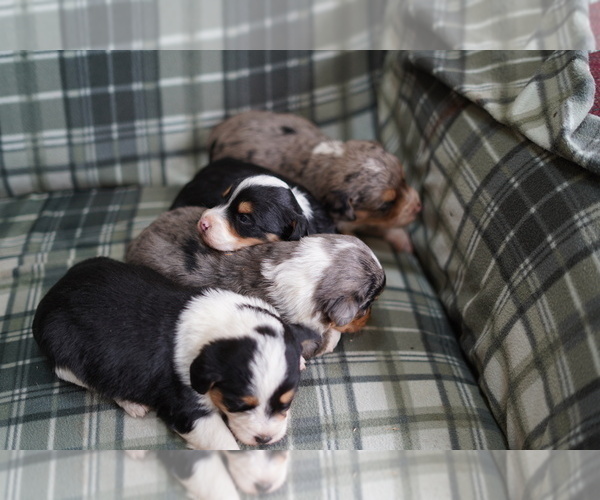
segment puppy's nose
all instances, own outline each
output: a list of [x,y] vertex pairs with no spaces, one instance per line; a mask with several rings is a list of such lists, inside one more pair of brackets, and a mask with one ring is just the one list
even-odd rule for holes
[[272,436],[259,435],[254,437],[258,445],[259,444],[260,445],[269,443],[271,441],[272,437]]
[[420,200],[417,200],[414,207],[414,213],[416,214],[420,212],[422,208],[422,205]]
[[198,223],[198,228],[201,232],[205,232],[210,228],[210,224],[207,219],[201,218]]
[[264,493],[268,492],[272,485],[271,483],[262,482],[258,482],[254,484],[254,486],[258,493]]

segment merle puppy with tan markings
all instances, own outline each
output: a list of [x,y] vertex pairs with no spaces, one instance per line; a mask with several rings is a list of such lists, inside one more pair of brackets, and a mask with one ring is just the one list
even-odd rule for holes
[[414,221],[421,208],[419,194],[406,183],[402,166],[396,156],[385,151],[382,145],[374,141],[352,140],[344,142],[332,139],[326,135],[314,124],[302,117],[292,114],[282,114],[263,111],[249,111],[235,115],[216,126],[211,132],[208,142],[211,161],[230,157],[252,162],[265,167],[305,186],[317,199],[323,203],[338,225],[339,231],[348,232],[367,229],[384,236],[399,250],[412,251],[412,245],[407,234],[402,228]]
[[193,287],[220,287],[239,293],[258,297],[274,305],[286,322],[301,324],[319,333],[320,338],[315,341],[308,339],[303,343],[303,356],[307,358],[330,351],[336,346],[342,332],[356,332],[365,325],[369,317],[373,301],[379,296],[385,285],[385,274],[381,265],[369,247],[355,236],[328,234],[307,236],[298,241],[270,243],[248,247],[232,253],[219,252],[207,247],[194,228],[205,209],[200,207],[184,207],[162,214],[129,245],[126,255],[127,262],[146,265],[182,285]]
[[46,294],[37,308],[32,327],[35,340],[50,360],[54,371],[59,378],[111,398],[131,416],[142,417],[151,409],[173,430],[182,436],[190,447],[200,449],[239,449],[236,439],[248,445],[270,444],[282,439],[287,429],[288,411],[299,383],[301,358],[301,340],[316,334],[301,326],[284,324],[275,309],[262,300],[219,289],[188,289],[177,285],[151,269],[100,257],[84,261],[72,267]]
[[225,158],[211,163],[200,170],[191,181],[184,186],[172,204],[171,209],[187,206],[200,206],[209,208],[198,222],[197,227],[204,242],[212,248],[223,251],[234,251],[244,247],[271,241],[293,241],[310,234],[331,233],[336,231],[333,221],[321,204],[304,188],[262,167],[234,159]]

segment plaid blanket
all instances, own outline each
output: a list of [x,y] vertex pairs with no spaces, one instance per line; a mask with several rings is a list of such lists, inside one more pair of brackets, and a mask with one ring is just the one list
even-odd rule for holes
[[178,51],[52,52],[0,53],[0,197],[64,189],[79,189],[128,185],[183,185],[207,160],[205,145],[209,130],[225,117],[250,108],[297,112],[323,126],[326,133],[341,139],[362,135],[366,139],[373,138],[375,97],[374,82],[382,61],[381,53],[359,52],[294,52],[216,51],[196,52]]
[[101,49],[110,48],[122,49],[281,50],[434,49],[593,49],[594,41],[588,18],[588,0],[506,0],[501,3],[484,0],[455,0],[448,2],[433,0],[304,0],[292,2],[232,0],[111,0],[79,0],[75,2],[61,2],[57,0],[24,0],[0,3],[0,47],[13,50]]
[[[417,260],[412,255],[397,255],[380,239],[368,241],[387,271],[387,287],[375,305],[370,323],[360,334],[346,335],[334,353],[310,361],[293,404],[288,436],[274,448],[309,449],[504,449],[506,445],[503,435],[490,412],[465,361],[440,303],[427,281]],[[30,326],[36,306],[45,292],[76,262],[99,254],[122,260],[127,243],[169,206],[177,191],[177,187],[123,188],[78,191],[64,191],[0,200],[0,211],[6,216],[0,227],[0,364],[0,446],[4,449],[110,449],[183,448],[185,443],[152,414],[143,419],[132,419],[109,400],[57,379],[33,339]]]
[[[288,471],[282,487],[267,496],[274,499],[342,499],[355,500],[377,498],[382,500],[411,499],[460,500],[475,498],[479,500],[525,500],[550,498],[554,500],[591,499],[596,498],[600,479],[596,473],[600,464],[600,452],[566,451],[561,452],[473,451],[418,451],[291,451],[287,463]],[[11,500],[48,497],[58,500],[78,498],[127,498],[162,499],[185,498],[185,488],[166,470],[165,463],[151,453],[142,460],[135,460],[120,451],[61,451],[57,452],[22,451],[18,452],[0,452],[0,491],[4,500]],[[217,463],[212,475],[204,474],[202,481],[213,493],[207,500],[224,493],[227,471]],[[191,451],[176,451],[170,460],[184,461],[196,452]],[[241,498],[257,498],[253,495],[245,495],[238,488]]]
[[600,183],[597,158],[600,118],[586,115],[594,100],[585,53],[477,52],[391,54],[380,98],[382,131],[388,146],[402,156],[411,179],[418,185],[424,201],[423,224],[413,232],[416,251],[450,316],[460,331],[460,343],[476,370],[481,387],[512,448],[596,448],[600,442],[600,289]]

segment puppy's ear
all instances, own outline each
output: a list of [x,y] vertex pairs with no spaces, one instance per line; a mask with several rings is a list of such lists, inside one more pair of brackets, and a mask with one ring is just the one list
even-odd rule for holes
[[320,348],[322,339],[321,335],[317,331],[300,324],[289,324],[285,326],[285,331],[286,339],[291,338],[292,342],[299,346],[302,351],[302,355],[306,360],[314,357],[315,352]]
[[357,314],[359,309],[358,303],[352,297],[337,297],[339,298],[331,299],[326,302],[324,310],[331,321],[337,326],[343,326],[351,322]]
[[289,232],[284,235],[284,239],[288,241],[297,241],[302,237],[308,235],[308,221],[304,215],[298,215],[296,219],[291,222],[289,228]]
[[190,380],[192,388],[201,394],[206,394],[214,384],[220,381],[222,377],[213,367],[209,356],[198,355],[190,366]]
[[357,220],[354,212],[353,203],[353,199],[346,194],[338,190],[333,190],[325,196],[324,203],[328,212],[338,215],[340,219],[351,221]]

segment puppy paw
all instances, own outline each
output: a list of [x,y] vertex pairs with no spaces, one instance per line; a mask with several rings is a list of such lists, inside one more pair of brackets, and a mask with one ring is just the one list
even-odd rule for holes
[[302,355],[300,358],[300,371],[304,371],[306,368],[306,361],[304,357]]
[[150,408],[144,405],[129,401],[115,399],[115,401],[119,406],[123,408],[128,415],[134,418],[141,418],[145,416],[150,410]]
[[384,236],[385,240],[389,242],[396,251],[402,252],[413,253],[414,249],[410,237],[408,233],[405,229],[401,228],[391,228],[386,230]]

